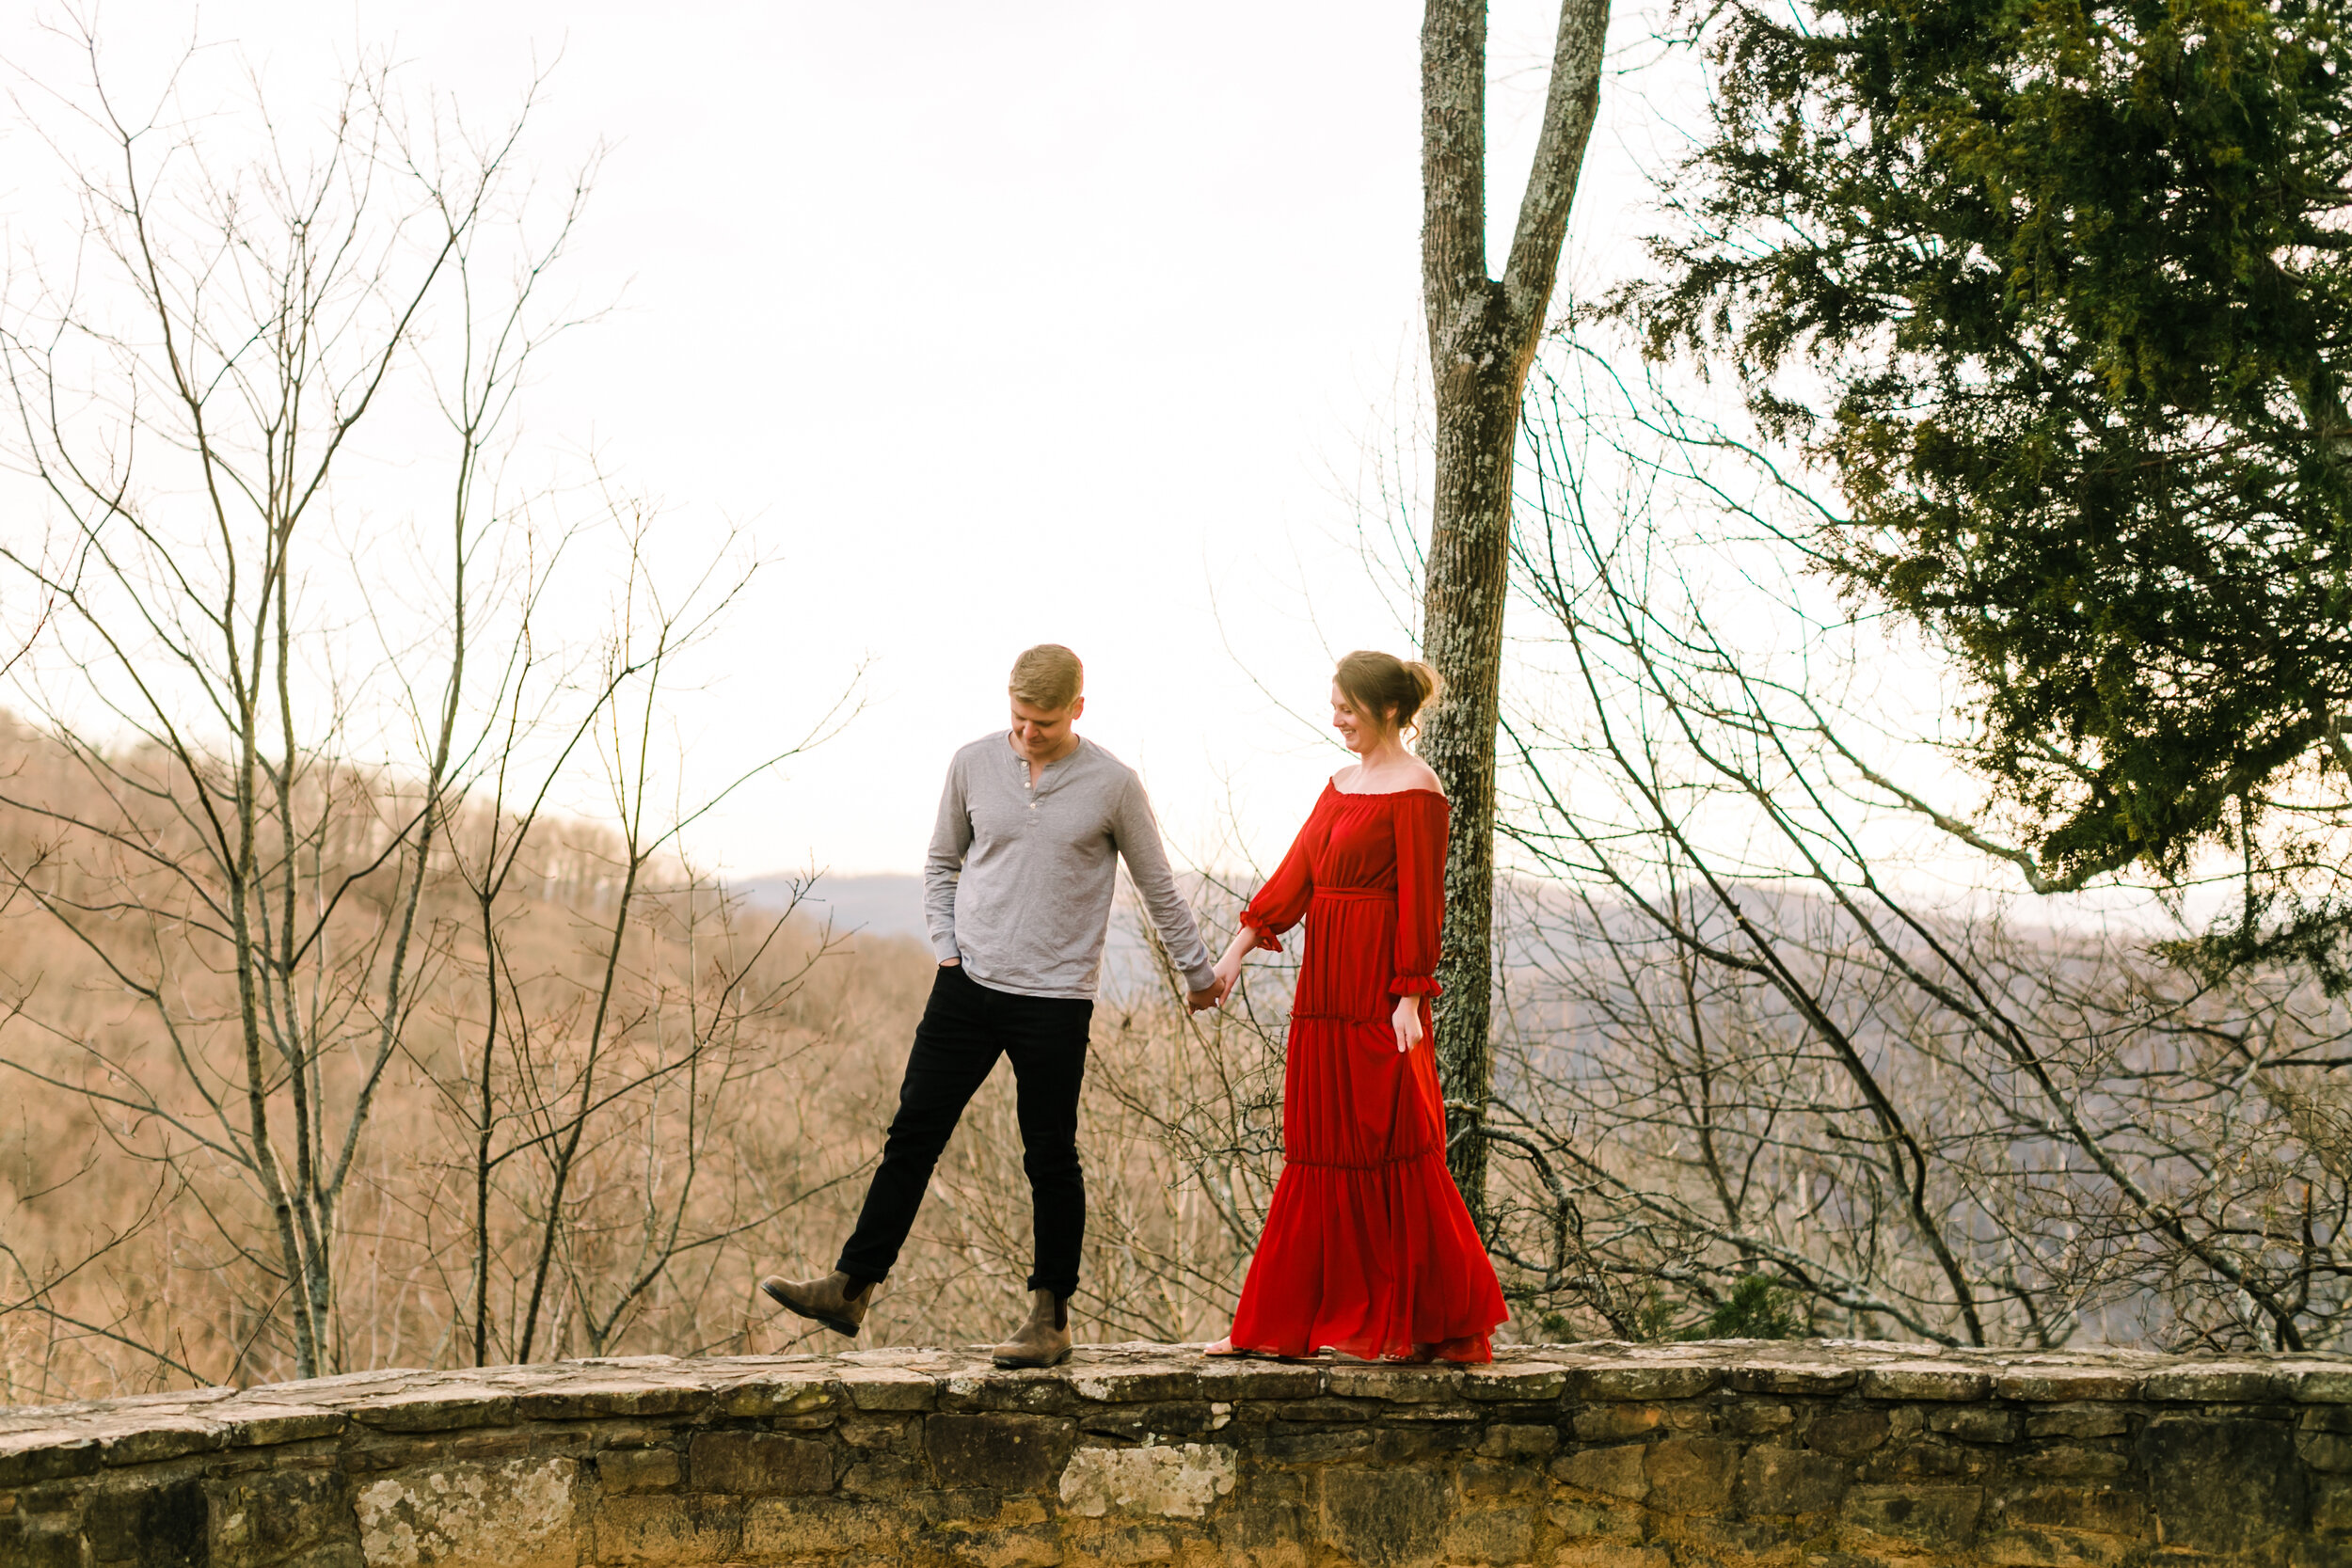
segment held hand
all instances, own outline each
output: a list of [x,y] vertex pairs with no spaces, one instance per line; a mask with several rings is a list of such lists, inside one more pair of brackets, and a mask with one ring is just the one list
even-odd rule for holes
[[1418,996],[1398,997],[1392,1017],[1399,1053],[1408,1053],[1421,1043],[1423,1034]]
[[1186,999],[1188,1011],[1195,1013],[1215,1008],[1220,1004],[1229,987],[1221,975],[1212,981],[1211,985],[1203,990],[1188,992]]

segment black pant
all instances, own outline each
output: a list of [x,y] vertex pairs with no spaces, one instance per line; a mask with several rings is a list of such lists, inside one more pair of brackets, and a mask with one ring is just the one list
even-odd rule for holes
[[932,1170],[965,1106],[1002,1055],[1009,1057],[1015,1076],[1025,1169],[1032,1191],[1036,1265],[1026,1287],[1066,1297],[1075,1292],[1085,1225],[1085,1182],[1074,1135],[1093,1004],[1088,1000],[1025,996],[993,990],[970,978],[959,965],[941,967],[911,1052],[896,1114],[856,1227],[835,1267],[858,1280],[885,1279],[913,1225]]

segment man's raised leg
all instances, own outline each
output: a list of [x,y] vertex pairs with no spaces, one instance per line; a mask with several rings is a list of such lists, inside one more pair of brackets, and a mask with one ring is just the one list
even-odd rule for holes
[[914,1223],[934,1165],[969,1101],[988,1076],[999,1053],[991,1004],[1004,1000],[969,978],[959,966],[942,966],[915,1036],[901,1085],[898,1108],[887,1133],[882,1162],[871,1182],[855,1229],[833,1273],[818,1280],[791,1282],[772,1276],[760,1282],[763,1290],[781,1304],[844,1334],[855,1336],[870,1303],[872,1287],[886,1278]]

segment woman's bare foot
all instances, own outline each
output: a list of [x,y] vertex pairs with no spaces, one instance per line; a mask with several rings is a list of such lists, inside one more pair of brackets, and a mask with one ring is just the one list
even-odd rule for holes
[[1203,1354],[1208,1356],[1228,1357],[1239,1356],[1247,1354],[1236,1348],[1229,1336],[1204,1347]]

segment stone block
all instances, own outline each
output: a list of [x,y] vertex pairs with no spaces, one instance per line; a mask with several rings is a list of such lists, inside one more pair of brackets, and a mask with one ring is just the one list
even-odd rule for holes
[[899,1497],[924,1488],[928,1479],[922,1467],[914,1460],[895,1454],[881,1454],[851,1464],[838,1484],[843,1496],[861,1497]]
[[1660,1364],[1652,1365],[1576,1369],[1565,1379],[1565,1394],[1584,1402],[1641,1402],[1694,1398],[1714,1389],[1723,1379],[1720,1369],[1700,1364]]
[[1568,1374],[1566,1367],[1542,1362],[1508,1362],[1491,1365],[1469,1367],[1462,1371],[1462,1392],[1471,1400],[1536,1402],[1557,1402],[1565,1388]]
[[909,1498],[879,1502],[821,1496],[788,1497],[777,1496],[744,1500],[739,1558],[755,1561],[835,1556],[860,1550],[880,1550],[896,1559],[898,1545],[913,1533],[912,1528],[923,1515],[908,1509]]
[[1063,1560],[1058,1535],[1049,1528],[1035,1528],[941,1533],[936,1543],[951,1562],[977,1568],[1050,1568]]
[[1456,1496],[1446,1477],[1425,1470],[1394,1471],[1331,1469],[1320,1476],[1320,1515],[1326,1540],[1366,1568],[1397,1568],[1432,1560],[1456,1511]]
[[[526,1419],[570,1420],[621,1417],[695,1416],[708,1409],[714,1392],[699,1385],[621,1378],[568,1382],[516,1396],[516,1413]],[[358,1418],[368,1419],[366,1408],[353,1412]]]
[[1552,1568],[1674,1568],[1673,1558],[1664,1547],[1630,1544],[1578,1544],[1561,1547],[1551,1560]]
[[692,1439],[688,1452],[688,1477],[693,1491],[745,1496],[774,1494],[812,1494],[829,1491],[835,1481],[833,1449],[822,1442],[764,1432],[701,1433]]
[[2100,1568],[2121,1561],[2133,1544],[2114,1536],[2090,1535],[2039,1528],[2014,1528],[1981,1538],[1976,1549],[1979,1561],[2001,1568]]
[[2145,1517],[2142,1498],[2136,1492],[2106,1487],[2031,1486],[1999,1498],[1997,1513],[2005,1526],[2077,1530],[2132,1538],[2141,1535]]
[[337,1469],[319,1468],[303,1470],[257,1470],[210,1482],[211,1556],[213,1563],[246,1568],[360,1562],[361,1559],[351,1480]]
[[1645,1465],[1646,1449],[1640,1444],[1580,1449],[1552,1462],[1548,1473],[1564,1483],[1587,1492],[1638,1500],[1648,1494],[1650,1483]]
[[1231,1418],[1205,1401],[1169,1403],[1117,1405],[1083,1413],[1077,1418],[1080,1431],[1139,1442],[1161,1441],[1173,1437],[1197,1437],[1228,1426]]
[[984,1374],[960,1373],[934,1381],[936,1409],[948,1413],[1002,1412],[1069,1416],[1092,1407],[1078,1397],[1057,1370],[992,1370]]
[[2217,1553],[2246,1552],[2279,1536],[2291,1536],[2306,1528],[2308,1517],[2306,1473],[2298,1461],[2292,1429],[2268,1421],[2206,1419],[2167,1416],[2151,1421],[2139,1439],[2139,1456],[2149,1479],[2149,1492],[2165,1544]]
[[580,1465],[567,1457],[544,1460],[523,1458],[496,1465],[462,1464],[419,1465],[369,1481],[358,1487],[355,1501],[361,1549],[372,1568],[575,1568],[580,1557],[574,1496]]
[[1994,1379],[1994,1393],[2001,1398],[2037,1402],[2096,1401],[2130,1401],[2137,1398],[2142,1376],[2122,1369],[2075,1365],[2047,1365],[2007,1369]]
[[2089,1438],[2125,1434],[2130,1428],[2130,1415],[2124,1407],[2104,1404],[2087,1403],[2063,1405],[2026,1413],[2026,1433],[2029,1438],[2061,1437]]
[[1775,1435],[1792,1430],[1795,1423],[1794,1410],[1787,1404],[1756,1401],[1740,1401],[1729,1403],[1723,1412],[1724,1423],[1730,1431],[1739,1435],[1756,1437]]
[[1589,1442],[1614,1441],[1646,1435],[1662,1428],[1666,1422],[1666,1412],[1661,1406],[1634,1404],[1604,1404],[1579,1411],[1572,1418],[1572,1429],[1578,1440]]
[[2352,1471],[2352,1438],[2330,1433],[2307,1432],[2298,1434],[2296,1445],[2303,1461],[2315,1470],[2330,1473]]
[[1728,1386],[1741,1393],[1832,1396],[1856,1389],[1860,1380],[1859,1369],[1825,1364],[1813,1365],[1788,1363],[1734,1369],[1724,1380]]
[[938,1380],[906,1369],[884,1366],[851,1366],[841,1369],[837,1377],[850,1402],[860,1411],[919,1411],[932,1409],[938,1396]]
[[1474,1427],[1387,1427],[1376,1430],[1371,1455],[1374,1463],[1391,1466],[1431,1460],[1439,1455],[1463,1451],[1473,1447],[1479,1434]]
[[1850,1488],[1841,1504],[1841,1516],[1846,1522],[1879,1534],[1893,1536],[1932,1548],[1950,1549],[1964,1547],[1973,1537],[1984,1509],[1984,1489],[1972,1486],[1901,1486],[1867,1485]]
[[2302,1364],[2290,1363],[2276,1369],[2287,1386],[2289,1397],[2300,1402],[2341,1404],[2352,1404],[2352,1370],[2340,1363]]
[[1931,1477],[1966,1477],[1986,1474],[1993,1466],[1994,1450],[1947,1444],[1938,1440],[1915,1441],[1878,1451],[1865,1462],[1873,1479],[1919,1476]]
[[1963,1402],[1985,1399],[1992,1391],[1993,1378],[1986,1372],[1928,1361],[1880,1365],[1863,1370],[1857,1387],[1865,1398],[1901,1401]]
[[666,1448],[604,1449],[596,1456],[596,1472],[603,1491],[611,1495],[668,1490],[676,1486],[683,1476],[679,1454],[675,1449]]
[[2056,1447],[2025,1456],[2014,1462],[2014,1468],[2021,1474],[2056,1479],[2094,1480],[2112,1480],[2122,1477],[2130,1467],[2129,1458],[2121,1452],[2074,1447]]
[[1457,1514],[1446,1528],[1440,1548],[1444,1560],[1450,1563],[1497,1564],[1515,1565],[1530,1562],[1534,1549],[1536,1513],[1533,1508],[1483,1508]]
[[49,1430],[0,1433],[0,1487],[23,1486],[56,1480],[90,1474],[102,1466],[101,1444],[95,1436],[68,1430]]
[[1375,1443],[1375,1434],[1361,1426],[1335,1430],[1273,1433],[1260,1440],[1253,1449],[1258,1456],[1274,1463],[1298,1465],[1327,1463],[1368,1454]]
[[1267,1402],[1311,1400],[1324,1393],[1324,1370],[1317,1367],[1244,1362],[1198,1374],[1198,1397],[1227,1402],[1246,1401]]
[[161,1464],[222,1448],[224,1433],[216,1425],[189,1417],[164,1418],[107,1433],[101,1441],[101,1464],[107,1467]]
[[2313,1482],[2311,1500],[2311,1527],[2316,1532],[2352,1532],[2352,1481],[2331,1478],[2323,1478]]
[[1007,1492],[1041,1492],[1051,1487],[1075,1446],[1076,1422],[1060,1418],[990,1413],[934,1415],[925,1422],[924,1444],[943,1485],[977,1486]]
[[1826,1454],[1774,1447],[1750,1449],[1740,1469],[1740,1493],[1743,1511],[1751,1515],[1814,1514],[1836,1508],[1851,1478],[1848,1464]]
[[0,1518],[0,1560],[13,1568],[84,1568],[84,1543],[78,1532],[60,1523],[51,1528],[33,1519]]
[[1179,1446],[1129,1449],[1087,1448],[1076,1450],[1061,1472],[1057,1491],[1065,1512],[1091,1519],[1109,1515],[1201,1519],[1217,1500],[1233,1491],[1240,1472],[1239,1454],[1231,1447],[1187,1444]]
[[1596,1504],[1573,1498],[1556,1497],[1546,1506],[1545,1516],[1550,1527],[1562,1539],[1571,1542],[1600,1540],[1622,1543],[1638,1542],[1645,1534],[1643,1511],[1632,1505]]
[[1229,1560],[1245,1561],[1287,1550],[1304,1552],[1315,1539],[1315,1529],[1295,1476],[1260,1472],[1214,1514],[1211,1528]]
[[491,1426],[510,1426],[518,1413],[515,1398],[485,1386],[453,1388],[428,1388],[378,1398],[351,1409],[350,1418],[367,1427],[394,1433],[432,1433]]
[[190,1472],[159,1483],[104,1487],[92,1490],[84,1500],[82,1528],[97,1562],[136,1564],[141,1568],[208,1568],[211,1557],[208,1499],[201,1476]]
[[2153,1402],[2208,1403],[2248,1403],[2272,1402],[2288,1397],[2288,1382],[2265,1367],[2227,1365],[2172,1369],[2152,1372],[2144,1378],[2138,1397]]
[[1971,1443],[2003,1444],[2015,1441],[2022,1423],[2019,1414],[2001,1405],[1957,1405],[1935,1409],[1928,1414],[1927,1422],[1929,1429],[1949,1438]]
[[1890,1423],[1885,1411],[1868,1406],[1820,1412],[1805,1425],[1804,1440],[1806,1447],[1848,1459],[1856,1459],[1884,1445],[1890,1433]]
[[1357,1424],[1372,1418],[1376,1413],[1372,1405],[1336,1399],[1319,1399],[1311,1401],[1288,1402],[1261,1408],[1273,1423],[1339,1423]]
[[1560,1434],[1557,1427],[1545,1425],[1497,1424],[1486,1429],[1477,1441],[1476,1451],[1489,1458],[1540,1459],[1553,1453],[1559,1446]]
[[1071,1387],[1084,1400],[1104,1403],[1149,1403],[1183,1401],[1196,1397],[1198,1379],[1193,1371],[1170,1367],[1073,1369],[1068,1377]]
[[672,1565],[719,1563],[736,1560],[741,1550],[747,1503],[739,1497],[687,1496],[608,1496],[597,1504],[590,1516],[595,1546],[592,1560],[599,1568],[668,1568]]
[[1669,1438],[1650,1446],[1645,1456],[1645,1474],[1650,1484],[1649,1506],[1664,1512],[1688,1514],[1711,1514],[1721,1512],[1730,1500],[1740,1452],[1736,1445],[1708,1437]]
[[339,1437],[348,1425],[348,1418],[342,1412],[297,1405],[240,1405],[221,1410],[219,1418],[224,1422],[224,1446],[230,1448],[258,1448]]
[[1462,1398],[1460,1371],[1447,1367],[1342,1366],[1331,1367],[1326,1373],[1327,1386],[1331,1396],[1346,1398],[1377,1399],[1395,1403],[1420,1404],[1456,1402]]
[[1493,1499],[1516,1496],[1542,1483],[1544,1473],[1526,1463],[1472,1459],[1461,1465],[1458,1475],[1463,1496],[1467,1498]]
[[846,1391],[830,1377],[817,1372],[797,1373],[783,1372],[748,1378],[718,1389],[713,1398],[709,1413],[723,1418],[765,1418],[799,1417],[830,1410],[846,1402]]
[[873,1416],[859,1414],[841,1419],[835,1429],[840,1438],[850,1447],[865,1450],[911,1451],[919,1446],[921,1418],[906,1415],[888,1415]]

